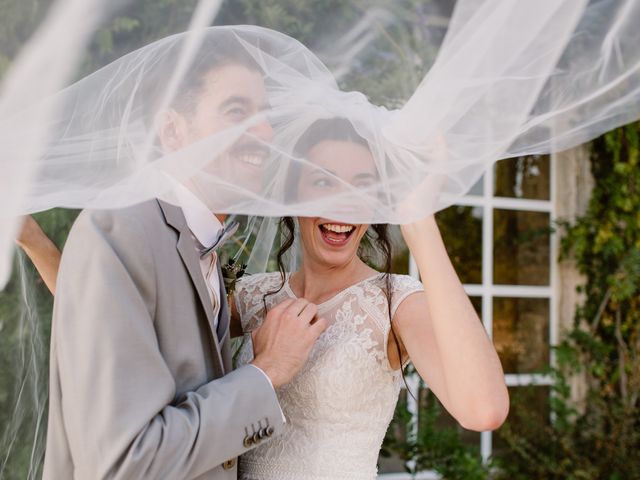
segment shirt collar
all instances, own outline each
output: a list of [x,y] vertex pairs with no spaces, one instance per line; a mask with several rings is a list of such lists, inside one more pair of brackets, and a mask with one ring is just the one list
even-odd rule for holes
[[218,219],[207,207],[201,200],[182,184],[178,184],[175,189],[175,193],[179,205],[183,211],[187,225],[194,236],[202,246],[208,247],[213,244],[217,237],[218,233],[223,227],[222,223]]

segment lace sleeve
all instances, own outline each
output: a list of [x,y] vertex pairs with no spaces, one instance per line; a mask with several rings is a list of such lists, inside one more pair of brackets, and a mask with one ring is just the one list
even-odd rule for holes
[[393,318],[400,304],[411,294],[424,291],[424,287],[420,281],[408,275],[394,275],[393,277],[391,297],[391,317]]
[[280,277],[277,273],[269,273],[265,274],[256,274],[243,277],[238,280],[234,297],[237,311],[240,317],[243,332],[247,333],[252,331],[260,326],[264,318],[264,295],[268,292],[275,289],[279,285]]

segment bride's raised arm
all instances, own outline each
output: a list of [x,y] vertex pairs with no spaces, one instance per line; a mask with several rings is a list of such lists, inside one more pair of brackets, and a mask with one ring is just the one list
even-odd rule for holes
[[51,239],[46,235],[38,224],[31,216],[25,216],[19,235],[16,239],[16,244],[21,247],[33,263],[48,289],[55,295],[56,285],[56,281],[60,263],[61,253]]
[[430,216],[417,222],[401,226],[402,234],[418,266],[425,292],[411,295],[400,304],[393,319],[394,329],[404,348],[419,374],[446,408],[464,428],[478,431],[495,430],[505,421],[509,408],[509,398],[500,361],[493,345],[471,303],[450,261],[434,217]]

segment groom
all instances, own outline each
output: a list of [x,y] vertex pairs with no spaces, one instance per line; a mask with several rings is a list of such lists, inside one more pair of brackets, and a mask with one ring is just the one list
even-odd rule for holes
[[[273,388],[288,382],[304,363],[316,339],[326,327],[324,320],[312,321],[317,308],[303,300],[281,304],[269,312],[263,325],[254,335],[254,363],[232,371],[229,338],[229,307],[215,251],[201,256],[217,239],[225,216],[214,216],[206,206],[206,195],[196,179],[176,188],[176,205],[157,200],[117,211],[82,211],[68,237],[58,277],[51,336],[50,401],[44,479],[234,479],[238,476],[235,457],[281,433],[285,421]],[[222,51],[201,60],[183,92],[155,120],[159,144],[165,152],[176,151],[259,112],[266,103],[262,73],[247,59]],[[265,122],[255,125],[219,159],[233,176],[257,186],[267,151],[261,145],[271,140],[271,126]]]

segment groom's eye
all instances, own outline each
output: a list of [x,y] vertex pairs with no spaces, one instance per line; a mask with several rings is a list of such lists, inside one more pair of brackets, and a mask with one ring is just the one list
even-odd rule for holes
[[244,119],[247,115],[246,107],[242,107],[238,106],[239,107],[235,107],[228,109],[225,113],[225,115],[235,120],[240,120]]

